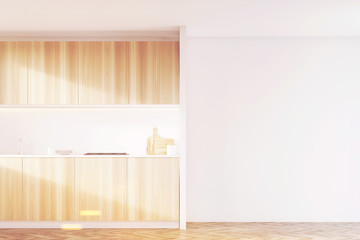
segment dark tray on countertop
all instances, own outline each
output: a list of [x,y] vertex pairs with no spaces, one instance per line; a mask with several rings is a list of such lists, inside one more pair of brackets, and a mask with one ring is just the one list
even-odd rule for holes
[[87,154],[83,154],[86,155],[130,155],[127,153],[85,153]]

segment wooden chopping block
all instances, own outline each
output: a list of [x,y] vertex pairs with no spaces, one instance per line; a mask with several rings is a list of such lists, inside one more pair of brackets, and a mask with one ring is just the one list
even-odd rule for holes
[[163,138],[157,135],[157,128],[154,128],[153,131],[153,136],[149,137],[147,141],[147,154],[150,155],[166,155],[167,153],[167,145],[174,145],[174,140],[169,138]]

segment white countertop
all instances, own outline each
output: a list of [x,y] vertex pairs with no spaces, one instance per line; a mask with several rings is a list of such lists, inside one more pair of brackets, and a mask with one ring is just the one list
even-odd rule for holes
[[69,155],[59,155],[53,154],[49,155],[43,154],[22,154],[24,155],[16,154],[0,154],[0,158],[57,158],[55,157],[62,158],[175,158],[180,156],[174,155],[176,156],[164,155],[73,155],[75,154]]

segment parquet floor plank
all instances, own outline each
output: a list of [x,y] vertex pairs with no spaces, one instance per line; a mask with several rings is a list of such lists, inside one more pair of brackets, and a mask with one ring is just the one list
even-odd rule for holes
[[167,239],[217,240],[233,240],[237,239],[246,240],[360,240],[360,223],[188,223],[188,230],[168,229],[94,229],[72,230],[48,229],[0,229],[0,239],[9,240],[33,240],[37,239],[52,240],[131,240],[154,239],[158,240]]

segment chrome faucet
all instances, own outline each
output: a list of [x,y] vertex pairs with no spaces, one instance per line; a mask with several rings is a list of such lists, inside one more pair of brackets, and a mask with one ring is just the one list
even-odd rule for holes
[[20,155],[23,155],[23,142],[22,138],[19,138],[18,141],[20,145]]

